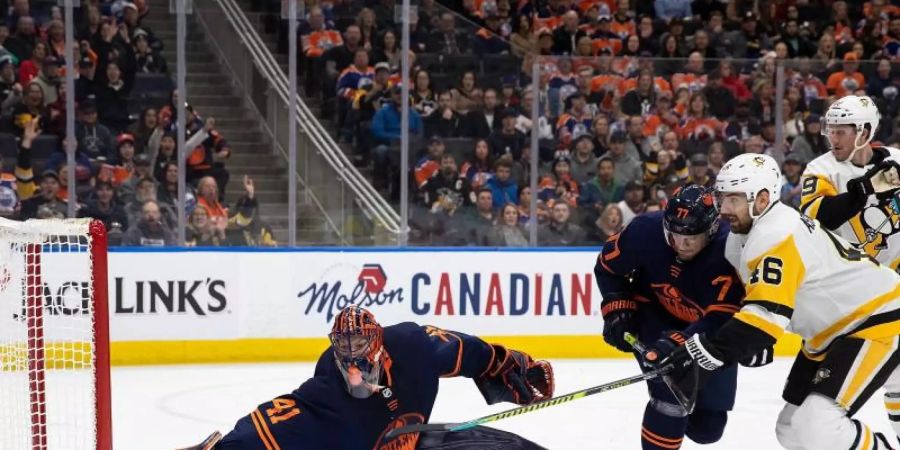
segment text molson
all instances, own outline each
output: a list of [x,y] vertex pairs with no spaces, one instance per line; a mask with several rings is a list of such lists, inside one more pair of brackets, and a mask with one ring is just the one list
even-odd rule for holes
[[[192,312],[200,316],[224,311],[227,305],[227,299],[225,295],[226,284],[224,280],[207,279],[201,280],[132,281],[127,284],[133,286],[133,289],[125,290],[126,282],[122,277],[115,277],[115,314],[182,313]],[[207,294],[204,299],[203,292]]]
[[[90,282],[66,281],[59,285],[55,290],[46,283],[41,283],[43,314],[54,316],[68,316],[89,314],[91,310]],[[13,314],[13,320],[26,320],[27,297],[26,288],[23,283],[22,290],[22,309],[20,314]]]
[[[455,276],[443,272],[435,280],[425,272],[412,275],[410,286],[411,297],[410,310],[417,315],[526,315],[591,315],[593,311],[592,295],[593,277],[589,274],[554,274],[546,275],[536,274],[530,277],[521,273],[513,273],[505,278],[496,273],[482,275],[462,273]],[[308,301],[304,312],[307,316],[312,312],[325,315],[325,319],[329,322],[338,311],[351,304],[367,308],[396,302],[401,303],[404,299],[404,288],[387,289],[375,294],[365,292],[363,281],[357,282],[350,293],[342,289],[342,281],[312,283],[296,295],[299,299]],[[569,277],[569,284],[563,281]]]

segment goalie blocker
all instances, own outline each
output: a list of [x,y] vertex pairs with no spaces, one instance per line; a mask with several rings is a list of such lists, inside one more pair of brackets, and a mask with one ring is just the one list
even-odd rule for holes
[[291,393],[262,404],[236,423],[235,427],[214,448],[218,450],[333,449],[397,449],[485,448],[509,450],[529,450],[542,448],[528,440],[507,432],[481,427],[458,433],[416,433],[387,437],[388,432],[406,425],[428,422],[437,395],[439,378],[461,376],[472,378],[488,403],[511,402],[524,405],[552,397],[554,386],[552,367],[545,361],[535,361],[523,352],[489,344],[474,336],[408,322],[382,328],[368,310],[351,305],[337,315],[330,336],[332,346],[323,353],[317,364],[314,376]]

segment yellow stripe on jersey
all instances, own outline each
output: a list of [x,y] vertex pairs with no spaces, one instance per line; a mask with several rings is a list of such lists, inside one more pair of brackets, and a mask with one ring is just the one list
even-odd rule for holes
[[848,410],[855,402],[862,387],[868,384],[892,352],[892,346],[876,341],[869,341],[865,344],[866,349],[853,373],[850,381],[843,393],[838,400],[839,404]]
[[883,339],[888,337],[900,335],[900,320],[872,326],[871,326],[849,335],[852,337],[871,340]]
[[754,313],[743,310],[741,310],[733,316],[733,318],[739,320],[768,334],[777,340],[784,333],[784,329],[780,326]]
[[800,205],[800,210],[810,217],[815,218],[821,203],[821,197],[828,196],[834,196],[839,193],[828,177],[820,175],[804,175],[801,181],[802,187]]
[[745,299],[765,301],[785,306],[793,309],[797,291],[805,276],[805,267],[795,243],[793,235],[789,236],[761,255],[747,263],[751,275],[750,280],[746,287],[746,294]]
[[807,342],[808,346],[815,349],[821,348],[825,342],[835,337],[853,323],[859,320],[872,315],[878,309],[889,302],[895,300],[900,294],[900,284],[896,284],[892,290],[881,295],[860,306],[834,323]]

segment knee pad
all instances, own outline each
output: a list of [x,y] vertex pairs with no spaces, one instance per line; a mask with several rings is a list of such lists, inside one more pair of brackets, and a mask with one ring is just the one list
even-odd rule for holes
[[688,416],[688,424],[686,432],[687,437],[696,443],[701,444],[710,444],[716,442],[722,437],[727,421],[727,411],[707,410],[695,410],[695,411]]
[[790,419],[790,435],[797,442],[802,442],[806,448],[849,448],[858,436],[857,424],[847,416],[847,412],[832,399],[819,394],[814,393],[809,395],[799,407]]
[[784,407],[777,418],[776,425],[776,437],[781,446],[788,450],[803,450],[802,443],[797,439],[796,433],[792,428],[792,424],[793,416],[800,406],[788,403]]

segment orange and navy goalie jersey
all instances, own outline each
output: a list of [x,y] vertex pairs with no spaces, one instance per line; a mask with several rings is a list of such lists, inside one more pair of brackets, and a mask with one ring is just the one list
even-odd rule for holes
[[493,362],[494,352],[493,347],[476,337],[408,322],[384,327],[384,346],[390,358],[380,382],[384,389],[366,399],[355,399],[348,394],[341,374],[337,368],[331,348],[327,349],[319,359],[314,376],[293,392],[260,405],[247,416],[239,420],[232,431],[216,446],[216,450],[287,450],[292,449],[315,450],[415,450],[419,437],[417,433],[403,435],[389,439],[385,437],[388,431],[399,427],[428,421],[437,395],[439,378],[461,376],[473,378],[482,375]]
[[663,228],[663,212],[652,212],[635,217],[624,230],[607,241],[597,259],[595,273],[602,297],[603,312],[616,307],[615,302],[634,301],[643,313],[655,313],[661,322],[688,335],[703,332],[713,332],[739,310],[744,294],[744,289],[735,271],[726,258],[724,252],[729,230],[728,223],[722,222],[709,244],[691,261],[681,261],[667,242]]

